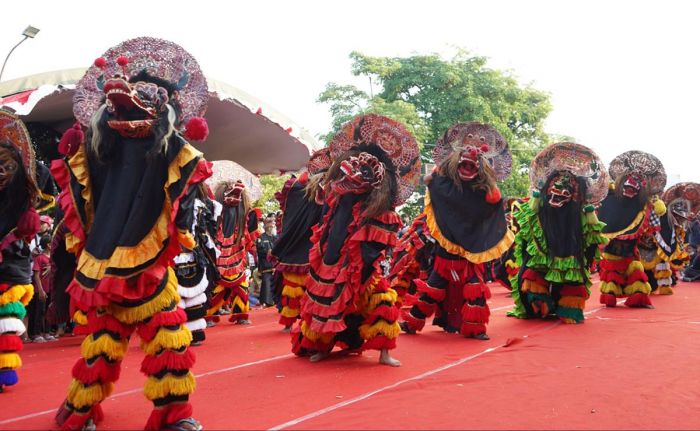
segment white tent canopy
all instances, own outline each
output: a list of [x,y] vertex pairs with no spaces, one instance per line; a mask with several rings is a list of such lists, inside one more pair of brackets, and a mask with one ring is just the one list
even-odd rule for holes
[[[210,133],[206,142],[195,144],[203,153],[208,160],[233,160],[255,174],[297,170],[304,166],[311,152],[320,146],[311,135],[286,117],[252,96],[230,85],[208,78],[210,97],[205,117],[209,125]],[[12,108],[24,121],[46,123],[62,133],[73,123],[72,101],[75,85],[84,73],[86,69],[68,69],[59,71],[47,72],[0,83],[0,105]]]

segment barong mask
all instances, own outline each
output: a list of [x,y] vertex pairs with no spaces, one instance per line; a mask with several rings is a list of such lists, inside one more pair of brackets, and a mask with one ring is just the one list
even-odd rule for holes
[[230,185],[225,189],[224,193],[223,202],[225,206],[232,207],[237,207],[241,202],[243,193],[245,186],[242,181],[238,180],[235,184]]
[[548,204],[552,207],[556,208],[560,208],[572,201],[579,201],[578,185],[576,180],[570,172],[560,172],[552,178],[547,189]]
[[167,111],[167,104],[169,100],[168,90],[150,82],[138,81],[134,83],[128,82],[124,76],[116,76],[107,80],[104,84],[103,90],[106,96],[106,108],[109,115],[108,126],[124,137],[141,138],[151,135],[153,127],[160,116]]
[[481,156],[489,150],[488,144],[485,144],[485,137],[474,137],[471,133],[466,137],[471,140],[479,140],[483,143],[479,147],[473,146],[467,146],[462,150],[457,170],[459,176],[462,181],[470,181],[476,178],[479,174],[481,163]]
[[[29,134],[24,124],[12,113],[0,108],[0,192],[6,191],[9,195],[3,195],[4,202],[0,200],[0,205],[13,205],[12,200],[17,197],[17,190],[12,187],[18,186],[27,190],[31,202],[36,196],[38,191],[35,179],[35,157]],[[25,179],[21,180],[16,177],[22,174],[23,170]],[[19,186],[19,181],[23,181],[24,185]]]
[[363,152],[356,156],[352,156],[347,159],[342,161],[340,165],[342,176],[331,183],[331,190],[338,195],[343,195],[347,193],[358,194],[358,195],[366,193],[380,186],[384,178],[386,166],[374,156],[368,153]]
[[[700,184],[689,182],[675,184],[663,193],[662,199],[674,216],[674,222],[681,225],[683,221],[691,220],[695,218],[700,210]],[[682,219],[678,222],[675,217]]]
[[[374,114],[359,115],[342,126],[341,130],[335,135],[329,146],[331,158],[337,163],[344,158],[340,171],[343,178],[333,175],[331,190],[337,189],[337,193],[353,193],[361,195],[362,191],[376,191],[369,200],[383,200],[387,206],[394,207],[402,204],[412,193],[419,179],[420,171],[420,156],[418,146],[413,136],[403,125],[386,117]],[[385,196],[381,196],[381,190],[386,191]]]
[[609,168],[610,176],[619,188],[617,191],[621,196],[628,198],[635,198],[643,200],[650,196],[661,194],[663,192],[667,178],[663,165],[658,158],[651,154],[640,151],[633,150],[618,155],[610,164]]
[[196,60],[180,46],[165,40],[147,37],[131,39],[111,48],[98,58],[76,85],[73,108],[74,115],[83,126],[90,127],[95,114],[104,108],[107,117],[107,126],[127,138],[141,138],[155,134],[159,124],[167,123],[190,140],[204,140],[208,132],[204,116],[209,95],[206,81]]
[[537,201],[546,202],[550,207],[561,208],[570,202],[578,202],[585,205],[595,205],[601,202],[606,197],[608,192],[609,176],[600,158],[589,148],[579,144],[568,142],[554,143],[539,152],[530,165],[530,183],[533,195],[538,200],[531,205],[538,206]]
[[629,198],[634,198],[639,194],[643,187],[646,187],[646,181],[642,180],[639,175],[633,173],[628,175],[625,180],[622,186],[622,196]]

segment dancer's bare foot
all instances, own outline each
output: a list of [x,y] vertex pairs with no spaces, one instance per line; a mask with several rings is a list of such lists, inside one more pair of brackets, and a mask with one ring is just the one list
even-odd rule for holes
[[310,356],[309,360],[313,363],[318,362],[328,357],[330,353],[326,352],[318,352]]
[[235,324],[240,325],[250,325],[253,323],[248,319],[238,319],[235,323]]
[[164,429],[168,430],[181,431],[201,431],[203,428],[200,422],[193,418],[185,418],[187,419],[182,419],[173,424],[167,425]]
[[289,326],[285,326],[282,330],[283,333],[289,333],[291,332],[292,326],[291,325]]
[[401,366],[401,362],[398,360],[392,357],[391,356],[388,349],[381,349],[380,353],[379,362],[381,364],[390,366],[394,367],[398,367]]

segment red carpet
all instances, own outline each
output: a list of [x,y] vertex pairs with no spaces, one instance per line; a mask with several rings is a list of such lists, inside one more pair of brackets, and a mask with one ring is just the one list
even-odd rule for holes
[[[681,283],[672,297],[652,297],[656,310],[619,308],[599,309],[597,291],[589,301],[585,325],[564,325],[551,321],[522,321],[504,316],[511,303],[502,287],[494,285],[493,312],[489,331],[492,341],[484,342],[446,334],[431,326],[418,336],[401,335],[395,355],[404,365],[396,369],[377,365],[377,353],[370,352],[360,357],[339,357],[315,364],[289,354],[289,336],[280,332],[275,310],[263,310],[252,313],[253,326],[236,326],[223,322],[208,331],[206,344],[196,348],[198,388],[193,398],[196,417],[209,429],[267,429],[275,427],[301,429],[700,429],[700,363],[700,285]],[[1,394],[0,429],[47,429],[53,426],[53,412],[63,399],[70,377],[70,370],[79,353],[80,338],[74,337],[51,343],[27,345],[22,355],[25,364],[20,373],[20,384]],[[142,355],[134,338],[114,394],[103,404],[106,418],[99,429],[141,429],[151,408],[140,391],[145,379],[138,371]]]

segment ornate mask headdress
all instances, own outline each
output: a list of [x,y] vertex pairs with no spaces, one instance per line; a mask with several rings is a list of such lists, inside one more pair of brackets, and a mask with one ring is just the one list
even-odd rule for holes
[[[14,180],[15,176],[19,170],[19,162],[23,165],[27,177],[26,182],[32,203],[38,192],[35,177],[35,157],[29,134],[23,122],[15,115],[7,111],[0,109],[0,192]],[[19,154],[19,160],[16,158]]]
[[[593,214],[594,206],[601,202],[607,195],[608,189],[608,174],[601,160],[595,152],[586,146],[569,142],[564,142],[551,145],[544,149],[533,159],[530,169],[530,183],[534,198],[531,205],[535,209],[538,205],[540,199],[544,193],[549,205],[556,208],[562,207],[572,200],[582,203],[587,213]],[[586,185],[584,196],[579,188],[578,179],[583,179]]]
[[663,193],[662,198],[667,207],[671,209],[672,213],[675,215],[689,220],[697,217],[700,210],[700,184],[691,182],[686,182],[673,185]]
[[475,122],[453,124],[437,142],[433,150],[433,158],[436,165],[440,165],[456,151],[461,151],[460,164],[458,168],[458,174],[463,181],[475,179],[479,171],[481,160],[486,160],[493,169],[497,180],[504,180],[510,175],[512,164],[512,157],[507,143],[501,134],[491,126]]
[[329,169],[332,163],[330,152],[330,148],[326,147],[314,152],[307,163],[306,167],[308,172],[312,175],[323,172]]
[[92,117],[102,104],[106,104],[106,108],[110,115],[109,126],[125,136],[138,138],[148,136],[156,120],[163,115],[167,115],[168,105],[174,108],[178,115],[174,126],[192,140],[204,140],[208,131],[203,117],[208,99],[207,83],[195,59],[179,45],[158,38],[140,37],[124,42],[108,50],[96,60],[76,86],[74,101],[74,115],[82,125],[89,126]]
[[[419,179],[420,167],[419,149],[416,140],[403,125],[386,117],[374,114],[360,115],[344,125],[334,137],[329,147],[332,159],[338,159],[352,149],[368,149],[353,157],[342,162],[341,167],[344,178],[332,186],[339,192],[362,193],[378,186],[388,174],[395,176],[398,188],[396,195],[392,197],[392,206],[401,205],[412,193]],[[370,149],[380,150],[393,166],[388,166],[375,155],[370,153]]]
[[611,163],[609,169],[610,175],[613,181],[617,181],[620,178],[625,178],[624,186],[634,189],[638,191],[646,187],[650,194],[658,195],[663,192],[667,179],[664,167],[658,158],[651,154],[645,152],[633,150],[618,155]]

